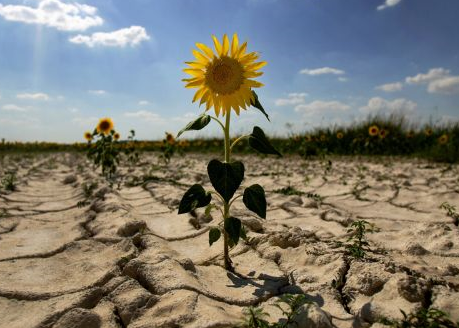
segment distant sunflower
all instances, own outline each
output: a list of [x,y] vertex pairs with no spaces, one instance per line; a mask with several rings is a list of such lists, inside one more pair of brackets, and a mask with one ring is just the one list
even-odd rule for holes
[[119,140],[120,138],[120,134],[117,132],[115,132],[113,136],[114,140]]
[[449,140],[449,136],[446,134],[444,134],[438,138],[438,143],[442,145],[443,145],[447,144]]
[[414,131],[410,130],[412,131],[409,131],[406,135],[407,138],[409,139],[413,138],[415,134]]
[[99,134],[103,133],[104,135],[108,135],[113,129],[114,128],[114,124],[111,118],[103,118],[101,119],[100,119],[96,129]]
[[167,133],[166,131],[166,139],[167,143],[171,144],[171,145],[175,143],[175,139],[173,135],[171,133]]
[[84,133],[84,137],[87,141],[91,141],[93,139],[92,134],[91,132],[87,131]]
[[343,139],[344,135],[342,132],[337,132],[336,136],[338,140],[339,139]]
[[257,52],[246,53],[247,41],[240,46],[237,34],[233,35],[231,45],[228,37],[225,33],[222,43],[214,36],[212,36],[215,48],[215,52],[207,46],[201,43],[196,43],[196,47],[201,51],[194,49],[193,54],[197,60],[193,62],[185,62],[190,67],[183,70],[186,73],[192,76],[192,78],[182,80],[187,83],[185,88],[198,88],[193,98],[193,102],[200,100],[200,105],[205,103],[207,111],[213,106],[217,117],[221,111],[223,116],[233,108],[239,116],[240,108],[245,108],[255,101],[254,96],[251,89],[263,86],[260,82],[251,79],[261,76],[263,73],[257,71],[267,64],[265,61],[255,62],[259,57]]
[[381,129],[379,133],[379,137],[382,139],[386,138],[388,134],[388,131],[384,129]]
[[432,136],[433,132],[434,131],[430,128],[426,128],[424,132],[426,136]]
[[326,135],[321,135],[320,137],[320,141],[324,142],[324,141],[328,140],[327,139]]
[[372,136],[377,136],[379,134],[379,130],[378,126],[374,125],[372,126],[370,126],[368,132],[369,130],[369,135]]

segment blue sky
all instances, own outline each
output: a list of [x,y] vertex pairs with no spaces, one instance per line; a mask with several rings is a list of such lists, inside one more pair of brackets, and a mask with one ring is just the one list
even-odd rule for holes
[[[233,120],[233,134],[249,131],[253,125],[260,125],[270,135],[281,135],[287,133],[286,123],[292,123],[294,131],[303,131],[316,126],[350,122],[374,114],[404,113],[416,122],[431,119],[445,122],[459,119],[459,43],[457,37],[459,30],[459,2],[454,0],[213,0],[0,0],[0,138],[24,141],[42,140],[66,142],[81,141],[83,132],[93,129],[99,118],[107,116],[114,118],[116,129],[124,135],[131,129],[135,129],[139,139],[157,139],[163,137],[165,131],[176,132],[203,109],[192,103],[193,90],[184,88],[184,62],[194,60],[191,52],[196,41],[211,45],[211,36],[238,33],[240,39],[248,41],[248,51],[259,51],[268,64],[262,69],[265,74],[257,79],[266,85],[257,91],[264,106],[272,118],[271,123],[266,121],[258,111],[251,109]],[[191,136],[217,135],[219,131],[215,125]]]

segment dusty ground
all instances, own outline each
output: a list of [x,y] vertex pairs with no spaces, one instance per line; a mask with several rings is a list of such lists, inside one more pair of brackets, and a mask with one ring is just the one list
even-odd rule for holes
[[[17,170],[19,180],[17,191],[0,194],[0,327],[16,328],[37,327],[232,327],[240,323],[242,308],[252,305],[262,305],[275,322],[281,313],[272,305],[279,295],[286,293],[304,293],[317,304],[310,311],[309,327],[369,327],[381,317],[400,318],[400,308],[407,312],[431,306],[444,310],[459,321],[459,230],[438,206],[445,201],[459,208],[459,167],[404,160],[376,159],[371,162],[364,160],[334,159],[331,170],[326,172],[326,162],[315,161],[307,162],[296,157],[276,158],[242,157],[246,167],[245,187],[257,182],[267,190],[268,209],[267,220],[258,219],[237,201],[232,214],[243,219],[249,229],[250,243],[242,242],[230,252],[237,272],[228,274],[222,267],[221,240],[209,248],[207,231],[219,220],[218,212],[213,212],[214,219],[209,222],[201,216],[177,215],[178,202],[188,186],[202,182],[207,189],[212,189],[204,171],[210,155],[188,155],[183,158],[173,158],[169,168],[156,166],[157,157],[144,155],[141,164],[129,173],[126,165],[121,168],[123,179],[120,188],[109,188],[83,156],[68,154],[2,158],[0,171]],[[361,218],[375,224],[379,231],[368,235],[370,248],[364,261],[344,257],[344,249],[337,242],[347,243],[349,224]],[[290,185],[300,192],[319,194],[323,200],[297,195],[286,196],[273,191]],[[76,204],[85,200],[82,185],[98,181],[98,187],[82,208]],[[128,187],[123,183],[148,174],[152,177],[142,185]]]

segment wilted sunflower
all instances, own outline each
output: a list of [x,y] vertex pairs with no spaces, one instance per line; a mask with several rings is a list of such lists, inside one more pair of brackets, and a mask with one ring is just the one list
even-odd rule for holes
[[120,134],[117,132],[115,132],[113,136],[114,140],[119,140],[120,138]]
[[114,128],[114,124],[111,118],[103,118],[101,119],[100,119],[96,129],[99,134],[103,133],[104,135],[108,135],[113,129]]
[[194,49],[193,54],[197,59],[193,62],[186,62],[190,67],[183,70],[186,73],[192,76],[192,78],[182,80],[186,83],[186,88],[198,88],[193,98],[193,102],[200,100],[200,105],[205,103],[207,111],[213,106],[217,117],[221,111],[223,116],[233,108],[239,116],[240,108],[246,109],[255,100],[251,90],[264,85],[252,79],[262,75],[264,73],[256,72],[268,63],[264,61],[254,62],[259,58],[259,54],[255,52],[246,53],[247,41],[240,45],[237,34],[233,35],[231,45],[228,37],[225,33],[222,43],[214,36],[212,36],[215,48],[215,52],[207,46],[201,43],[196,43],[197,48],[201,51]]
[[425,131],[424,130],[426,136],[431,136],[433,134],[433,130],[430,128],[426,128]]
[[338,140],[339,139],[342,139],[344,136],[345,135],[341,132],[337,132],[336,136]]
[[93,139],[92,134],[91,132],[87,131],[84,133],[84,137],[87,141],[91,141]]
[[379,133],[379,137],[382,139],[386,138],[388,134],[388,131],[384,129],[381,129]]
[[372,126],[370,126],[369,129],[369,135],[372,136],[377,136],[379,134],[379,130],[378,126],[374,125]]
[[444,134],[438,138],[438,143],[442,145],[444,145],[448,143],[449,139],[448,135],[446,134]]
[[175,143],[175,140],[174,136],[170,133],[166,132],[166,140],[170,145],[171,143],[171,145]]

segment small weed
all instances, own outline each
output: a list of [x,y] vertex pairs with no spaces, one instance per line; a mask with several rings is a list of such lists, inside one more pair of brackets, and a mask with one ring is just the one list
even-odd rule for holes
[[360,221],[355,221],[351,224],[351,228],[348,229],[347,232],[352,232],[352,233],[348,240],[349,243],[345,245],[347,253],[353,257],[357,259],[361,259],[365,257],[365,246],[370,246],[366,239],[366,233],[371,233],[376,230],[373,224],[372,224],[367,221],[363,220],[358,220]]
[[273,192],[285,195],[297,195],[301,196],[305,194],[304,192],[300,191],[289,185],[289,186],[282,188],[274,190]]
[[459,214],[456,210],[456,207],[452,205],[447,202],[445,202],[441,204],[439,208],[447,211],[447,215],[452,218],[454,219],[454,224],[457,226],[459,226]]
[[284,318],[282,318],[276,323],[270,324],[265,318],[269,316],[269,314],[263,311],[262,307],[249,307],[243,311],[245,316],[244,321],[241,327],[246,328],[284,328],[298,326],[298,322],[295,321],[295,317],[299,314],[303,305],[308,304],[312,304],[312,302],[306,299],[306,296],[302,294],[295,295],[289,294],[285,294],[280,296],[278,301],[273,305],[282,311]]
[[1,184],[4,189],[10,191],[15,191],[16,189],[16,180],[17,182],[16,174],[13,172],[8,172],[1,180]]
[[448,315],[444,312],[440,310],[434,308],[428,309],[423,308],[412,314],[407,314],[401,310],[403,317],[402,321],[393,321],[386,318],[381,319],[379,322],[386,325],[396,328],[459,328],[459,322],[455,323],[449,319]]

